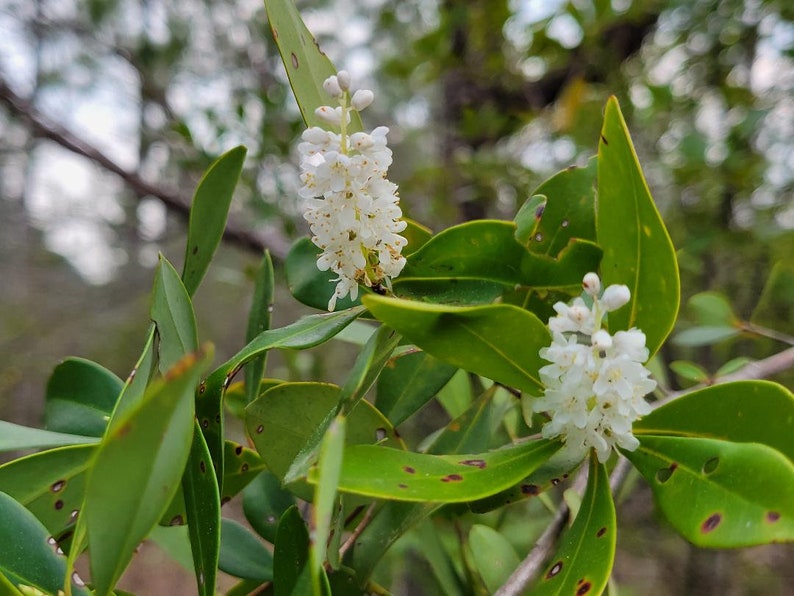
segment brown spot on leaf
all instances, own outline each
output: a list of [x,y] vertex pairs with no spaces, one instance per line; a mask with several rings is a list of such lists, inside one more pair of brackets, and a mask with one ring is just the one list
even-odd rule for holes
[[271,29],[274,39],[276,39],[277,40],[279,36],[277,29],[276,29],[273,27],[271,27]]
[[551,484],[555,486],[557,486],[562,481],[558,478],[552,478],[551,480]]
[[260,424],[256,429],[256,433],[259,434],[260,434],[263,432],[264,428],[264,426]]
[[781,516],[780,512],[774,511],[768,511],[765,517],[767,522],[774,523],[778,521],[781,517]]
[[577,585],[579,586],[576,592],[576,596],[583,596],[588,593],[589,593],[592,587],[591,583],[584,580],[585,579],[580,579]]
[[707,475],[713,473],[717,468],[719,464],[719,457],[715,456],[707,460],[703,465],[702,472]]
[[606,145],[608,145],[608,142],[606,138],[602,133],[600,136],[601,141]]
[[701,533],[708,533],[714,530],[718,527],[722,520],[722,514],[718,513],[713,513],[702,523],[701,528]]
[[207,429],[209,425],[209,420],[205,418],[201,422],[202,427],[205,429]]
[[387,438],[387,432],[385,428],[379,427],[380,428],[376,428],[375,433],[376,441],[380,442]]
[[242,445],[237,445],[235,448],[235,454],[239,456],[240,455],[242,454],[243,450],[243,449]]
[[180,526],[184,524],[184,520],[182,516],[182,515],[177,514],[179,515],[176,515],[170,520],[169,525],[172,526]]
[[299,66],[299,64],[298,59],[295,53],[293,51],[291,54],[291,59],[292,65],[296,70]]
[[461,428],[459,423],[457,422],[451,422],[448,426],[448,430],[452,432],[458,432]]
[[202,474],[206,472],[206,465],[204,461],[202,460],[200,460],[199,465],[200,470]]
[[203,394],[205,392],[206,388],[206,381],[202,381],[199,387],[199,394]]
[[606,527],[602,527],[597,531],[596,536],[596,537],[600,538],[601,537],[606,533],[607,529]]
[[192,251],[191,251],[193,255],[196,255],[198,252],[199,248],[197,245],[193,247]]
[[535,216],[536,219],[541,219],[543,214],[545,210],[545,204],[541,204],[543,205],[539,205],[536,209]]
[[522,494],[534,496],[539,494],[540,490],[538,486],[534,484],[522,484],[520,488],[522,493]]
[[403,489],[407,489],[408,487],[409,486],[403,483],[399,483],[401,484],[398,484],[398,488]]
[[61,510],[63,508],[64,504],[65,503],[61,500],[57,500],[54,504],[54,508],[57,510]]
[[659,469],[655,476],[658,483],[662,484],[668,481],[679,465],[675,462],[672,462],[669,467]]
[[50,490],[55,493],[59,492],[60,491],[64,488],[66,484],[66,480],[58,480],[51,485],[51,489]]
[[487,467],[487,462],[482,459],[470,459],[468,460],[464,460],[459,462],[460,464],[469,466],[473,466],[478,468],[483,469]]
[[403,466],[403,471],[409,474],[414,474],[416,471],[413,467],[409,466]]
[[458,474],[450,474],[440,479],[443,482],[458,482],[463,480],[463,476],[462,476]]
[[241,472],[245,473],[246,472],[249,470],[249,464],[247,463],[243,463],[241,467]]
[[546,574],[546,579],[550,579],[554,577],[559,574],[563,567],[563,561],[557,561],[549,570]]

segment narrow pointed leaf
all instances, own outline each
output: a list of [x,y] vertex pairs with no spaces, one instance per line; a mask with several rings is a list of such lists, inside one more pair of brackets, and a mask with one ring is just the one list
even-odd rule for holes
[[610,332],[638,327],[645,333],[650,354],[654,354],[670,332],[677,317],[680,295],[678,267],[672,242],[650,194],[616,98],[612,96],[607,103],[598,154],[598,194],[596,222],[598,241],[604,251],[601,274],[604,285],[626,284],[631,292],[631,301],[627,305],[609,315]]
[[190,296],[194,294],[205,274],[224,232],[230,204],[241,173],[247,149],[241,145],[228,151],[211,164],[200,181],[194,194],[190,212],[186,250],[182,279],[187,292]]
[[794,395],[780,384],[764,381],[738,381],[718,385],[691,392],[655,410],[635,423],[632,429],[636,435],[646,434],[718,439],[737,442],[757,442],[773,447],[794,461]]
[[279,521],[273,557],[274,591],[276,596],[297,596],[311,593],[311,585],[309,571],[309,551],[310,543],[308,531],[297,507],[293,505],[281,517]]
[[[531,472],[558,450],[560,443],[541,440],[529,442],[495,451],[473,455],[431,455],[402,451],[380,446],[368,445],[352,445],[345,449],[339,490],[373,497],[406,501],[463,502],[479,499],[509,487]],[[319,476],[314,471],[309,477],[310,482],[317,482]]]
[[201,353],[188,355],[163,378],[152,384],[136,407],[115,421],[103,440],[86,480],[85,505],[81,517],[85,522],[91,557],[92,576],[98,594],[108,594],[129,562],[135,549],[161,517],[177,490],[190,450],[194,423],[193,396],[199,377],[211,358],[211,347]]
[[44,423],[47,430],[80,435],[99,437],[103,435],[108,420],[123,387],[123,382],[113,373],[95,362],[79,358],[69,358],[55,367],[47,385]]
[[421,303],[379,296],[366,296],[364,302],[374,316],[396,330],[407,339],[441,361],[522,390],[534,395],[539,395],[543,387],[537,370],[544,364],[538,353],[540,348],[551,343],[550,335],[545,325],[532,313],[511,305],[496,305],[473,307],[456,307]]
[[[57,544],[47,530],[32,513],[4,492],[0,492],[0,570],[0,576],[5,576],[12,585],[33,587],[47,594],[56,594],[64,588],[63,584],[66,573],[66,557],[56,552]],[[90,593],[83,587],[82,579],[78,585],[73,579],[71,589],[75,596],[86,596]],[[5,594],[2,583],[0,583],[0,591]]]
[[737,443],[719,440],[683,437],[640,435],[640,446],[636,451],[624,453],[649,483],[658,506],[677,531],[695,545],[713,548],[730,548],[794,540],[794,464],[777,450],[758,443]]
[[193,352],[198,348],[197,328],[190,297],[177,272],[165,258],[161,256],[156,270],[150,315],[156,326],[159,339],[159,368],[162,373],[168,370],[188,353]]
[[4,421],[0,421],[0,452],[54,447],[70,445],[98,443],[100,439],[95,436],[84,436],[50,431],[27,427]]
[[617,528],[615,508],[610,489],[608,473],[604,467],[592,458],[590,465],[590,474],[587,487],[577,514],[572,526],[563,536],[559,547],[533,589],[532,594],[544,595],[549,594],[601,594],[605,590],[610,577],[615,555]]
[[[275,283],[273,266],[270,254],[266,250],[256,274],[253,299],[246,332],[246,342],[250,342],[257,336],[270,328],[274,297]],[[245,378],[246,403],[250,403],[258,396],[260,383],[265,369],[267,352],[249,362],[244,368]]]
[[520,561],[515,549],[505,537],[491,527],[480,524],[474,524],[469,533],[469,544],[476,567],[489,593],[495,593],[498,589],[510,576],[513,570],[519,565]]

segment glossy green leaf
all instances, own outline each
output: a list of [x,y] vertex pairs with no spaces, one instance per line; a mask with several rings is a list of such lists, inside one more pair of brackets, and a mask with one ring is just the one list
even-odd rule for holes
[[693,315],[699,326],[712,327],[732,327],[739,323],[739,319],[735,314],[731,305],[726,296],[717,292],[709,291],[699,293],[692,296],[688,301],[687,305],[688,309]]
[[[320,251],[306,236],[297,240],[291,247],[288,253],[284,264],[287,284],[288,289],[294,298],[306,305],[323,311],[327,311],[329,300],[335,291],[337,274],[330,270],[320,271],[317,267],[317,261]],[[353,301],[348,296],[337,301],[336,311],[339,312],[361,304],[359,299]]]
[[280,518],[277,530],[277,536],[273,556],[273,563],[275,596],[299,596],[311,593],[311,584],[309,570],[309,551],[310,543],[308,531],[297,507],[293,505]]
[[794,464],[777,450],[758,443],[737,443],[719,440],[670,436],[640,435],[640,446],[636,451],[624,453],[649,483],[659,507],[671,523],[686,539],[699,546],[717,548],[738,547],[794,540]]
[[[0,570],[0,574],[9,579],[14,586],[30,586],[48,594],[56,594],[62,589],[66,572],[66,557],[56,552],[57,544],[48,531],[33,514],[4,492],[0,492]],[[72,594],[85,596],[89,594],[77,576],[72,577]]]
[[[249,314],[246,336],[246,342],[250,342],[257,336],[270,328],[271,320],[271,313],[273,308],[275,285],[273,265],[268,251],[266,251],[256,274],[252,304]],[[246,397],[246,403],[250,403],[258,396],[260,384],[265,369],[267,352],[249,362],[244,368]]]
[[505,284],[479,279],[464,279],[452,277],[454,278],[407,278],[393,281],[396,285],[394,295],[403,299],[458,306],[473,306],[492,303],[500,299],[505,293]]
[[0,452],[55,447],[69,445],[97,443],[99,439],[95,436],[85,436],[48,431],[35,428],[27,427],[4,421],[0,421]]
[[407,225],[406,229],[400,234],[407,240],[407,244],[402,251],[403,256],[407,256],[415,252],[429,240],[433,235],[431,230],[425,226],[409,218],[403,218]]
[[689,347],[697,347],[715,344],[736,337],[740,334],[740,330],[734,327],[716,326],[697,326],[682,331],[673,336],[672,341],[675,345]]
[[188,355],[173,367],[165,377],[152,383],[141,401],[113,424],[104,438],[87,476],[84,507],[81,517],[84,521],[91,555],[91,572],[97,593],[101,595],[109,593],[131,558],[135,549],[162,516],[176,492],[190,451],[194,424],[193,395],[201,373],[212,357],[212,349],[208,348],[201,352]]
[[680,298],[680,285],[677,262],[671,240],[650,194],[616,98],[612,96],[607,103],[598,154],[598,194],[596,222],[598,241],[605,252],[600,271],[604,286],[612,284],[626,284],[632,293],[629,304],[609,315],[610,332],[638,327],[645,333],[651,357],[657,351],[673,327],[677,316]]
[[75,445],[41,452],[13,460],[0,467],[0,490],[9,495],[33,513],[44,525],[52,536],[60,538],[74,523],[82,506],[86,471],[97,450],[97,445]]
[[504,536],[492,528],[481,524],[474,524],[469,533],[469,544],[476,567],[489,593],[495,593],[505,582],[520,562],[519,558],[514,548]]
[[234,356],[218,368],[204,380],[199,388],[196,403],[196,414],[209,448],[218,477],[224,477],[223,464],[223,448],[224,442],[222,404],[223,394],[231,379],[242,366],[271,349],[278,348],[303,349],[309,348],[329,340],[362,314],[366,309],[360,307],[339,312],[308,316],[282,328],[268,330],[261,333]]
[[472,453],[486,451],[490,446],[490,441],[492,433],[492,398],[497,386],[493,385],[472,403],[468,409],[448,423],[434,439],[425,451],[431,454]]
[[592,458],[590,465],[590,473],[587,487],[578,512],[572,526],[563,536],[559,547],[533,589],[531,594],[600,594],[605,590],[610,577],[615,555],[617,528],[615,508],[610,489],[608,473],[604,467]]
[[198,594],[212,596],[215,592],[221,534],[221,506],[218,485],[208,448],[201,432],[198,422],[194,421],[194,426],[192,444],[188,461],[183,473],[181,484],[189,533],[193,563],[197,584]]
[[424,352],[413,352],[394,357],[388,363],[378,378],[376,399],[375,403],[379,410],[395,425],[400,424],[428,403],[451,378],[458,369],[436,359]]
[[334,514],[341,515],[341,511],[337,511],[337,488],[342,465],[343,452],[345,444],[346,420],[344,416],[338,415],[333,421],[327,430],[320,445],[319,455],[316,469],[318,481],[315,485],[310,557],[313,592],[316,596],[321,594],[321,576],[322,568],[326,558],[327,547],[331,531]]
[[229,519],[222,519],[222,524],[219,568],[226,573],[241,578],[255,580],[261,582],[273,580],[273,555],[252,533],[239,523]]
[[24,596],[14,584],[0,571],[0,593],[4,594],[7,596]]
[[242,491],[251,482],[256,478],[258,474],[266,469],[265,463],[255,450],[232,441],[226,441],[224,447],[224,459],[225,463],[221,502],[225,503]]
[[403,542],[410,540],[411,548],[422,555],[427,561],[437,581],[440,591],[446,596],[463,596],[470,593],[457,571],[453,560],[453,556],[444,545],[438,526],[434,524],[431,518],[422,523],[413,531],[407,535]]
[[177,272],[164,257],[161,256],[156,271],[150,311],[151,320],[155,323],[159,340],[158,348],[160,372],[164,373],[182,359],[185,354],[198,350],[198,338],[195,317],[190,297]]
[[275,543],[278,521],[283,513],[290,507],[295,504],[295,500],[291,493],[285,490],[276,476],[268,471],[262,471],[243,491],[243,509],[246,519],[256,532],[271,543]]
[[739,357],[730,360],[719,367],[719,369],[715,372],[714,377],[717,378],[738,372],[740,370],[749,364],[754,361],[750,358],[744,357]]
[[[282,480],[299,452],[306,444],[314,432],[338,403],[340,390],[338,386],[321,383],[284,383],[269,390],[247,407],[246,429],[271,473]],[[367,401],[362,399],[348,415],[347,422],[346,439],[349,444],[373,443],[381,441],[390,446],[400,448],[402,444],[389,421]],[[300,496],[309,496],[303,491]]]
[[698,383],[705,383],[709,381],[709,374],[703,367],[695,363],[688,361],[674,361],[669,364],[670,368],[675,374],[684,379]]
[[150,379],[155,372],[154,344],[156,331],[154,323],[152,323],[147,333],[143,350],[133,369],[127,378],[111,415],[111,421],[116,420],[135,407],[143,397]]
[[182,279],[187,292],[190,296],[194,294],[205,274],[224,233],[227,217],[233,194],[241,173],[247,150],[244,146],[238,146],[225,153],[210,165],[200,181],[193,196],[190,212],[186,250]]
[[515,387],[534,395],[539,395],[543,387],[537,371],[544,363],[538,353],[540,348],[551,343],[551,338],[547,328],[534,314],[511,305],[496,305],[473,307],[456,307],[421,303],[379,296],[366,296],[364,302],[374,316],[396,330],[409,340],[436,358],[451,365],[479,374],[504,384]]
[[794,319],[792,315],[794,304],[794,264],[791,258],[784,258],[774,265],[756,306],[753,311],[750,319],[753,324],[769,327],[783,333],[794,334]]
[[48,430],[64,433],[101,437],[124,384],[117,376],[97,363],[80,358],[73,357],[65,360],[55,368],[47,383],[44,422],[45,426]]
[[691,392],[657,409],[634,423],[633,430],[636,435],[646,434],[719,439],[727,441],[763,443],[778,450],[794,462],[794,395],[779,384],[766,381],[738,381],[721,384]]
[[[596,237],[595,230],[595,192],[597,168],[597,160],[593,157],[586,167],[570,167],[554,175],[539,186],[518,213],[515,219],[517,225],[516,239],[534,253],[556,257],[568,244],[571,239],[576,238],[594,241]],[[541,205],[532,200],[537,197],[544,199]]]
[[[329,105],[334,101],[322,87],[322,83],[330,76],[336,74],[336,70],[302,20],[292,0],[266,0],[265,5],[271,30],[277,45],[293,91],[307,127],[316,126],[325,128],[329,125],[317,117],[314,112],[320,106]],[[364,130],[357,111],[351,113],[351,121],[348,125],[348,133]]]
[[[339,490],[373,497],[406,501],[459,502],[471,501],[493,494],[510,486],[531,472],[558,450],[560,443],[542,440],[527,442],[499,450],[473,455],[431,455],[403,451],[377,445],[351,445],[345,449]],[[317,482],[318,475],[313,471],[309,477],[309,482]]]

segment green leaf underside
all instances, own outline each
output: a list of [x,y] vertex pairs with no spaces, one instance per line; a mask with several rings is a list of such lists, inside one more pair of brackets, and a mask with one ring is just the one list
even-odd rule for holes
[[98,443],[100,439],[95,436],[84,436],[50,431],[27,427],[4,421],[0,421],[0,452],[55,447],[71,445]]
[[[405,501],[454,502],[467,502],[493,494],[516,483],[556,452],[561,444],[542,440],[529,442],[499,450],[473,455],[431,455],[402,451],[381,446],[365,445],[352,445],[345,449],[339,487],[340,491],[381,498]],[[310,482],[317,482],[317,472],[314,468],[309,477]]]
[[240,176],[247,151],[245,147],[239,146],[228,151],[211,164],[200,181],[194,194],[191,207],[185,258],[182,279],[188,295],[193,296],[206,272],[223,235],[233,193]]
[[541,393],[543,387],[537,372],[544,363],[537,352],[542,348],[552,342],[548,329],[534,314],[512,305],[494,305],[474,307],[461,307],[427,304],[379,296],[366,296],[363,301],[372,314],[422,349],[441,361],[536,395]]
[[533,589],[532,594],[601,594],[606,588],[611,572],[615,554],[617,527],[615,508],[610,489],[608,473],[603,465],[591,458],[590,471],[587,488],[572,526],[563,536],[559,547]]
[[86,480],[85,505],[81,517],[84,521],[91,554],[92,577],[98,594],[107,594],[113,587],[131,558],[135,549],[162,516],[176,492],[189,454],[194,424],[193,394],[203,369],[211,359],[213,351],[209,348],[202,352],[186,356],[162,379],[151,384],[140,402],[117,421],[104,438]]
[[694,544],[702,547],[729,548],[794,540],[794,464],[779,452],[765,445],[754,443],[743,443],[697,438],[642,435],[637,451],[624,453],[650,484],[658,506],[678,532]]
[[779,384],[766,381],[737,381],[713,386],[689,393],[655,410],[635,423],[632,431],[638,436],[646,434],[719,439],[729,441],[762,443],[778,450],[794,462],[794,395]]
[[684,330],[678,333],[673,337],[672,341],[675,345],[689,347],[696,347],[715,344],[736,337],[740,335],[740,330],[734,327],[720,326],[699,326]]
[[264,582],[273,580],[273,555],[252,533],[236,521],[223,518],[221,522],[221,535],[219,569],[236,577]]
[[[123,387],[123,382],[114,374],[97,363],[88,360],[72,357],[56,366],[47,384],[44,423],[48,430],[64,433],[97,437],[102,437],[108,419]],[[4,437],[4,433],[0,431],[0,437]]]
[[[325,105],[337,105],[322,87],[322,83],[330,76],[336,74],[336,69],[319,46],[316,40],[303,22],[293,0],[266,0],[265,5],[271,30],[277,45],[294,94],[307,127],[316,126],[328,128],[328,124],[316,116],[314,112],[319,107]],[[351,112],[351,121],[347,126],[348,134],[364,130],[357,110]]]
[[646,344],[652,356],[656,352],[670,332],[676,319],[680,300],[680,286],[677,262],[671,240],[649,192],[624,120],[615,97],[611,97],[606,106],[598,154],[598,195],[596,220],[598,241],[604,252],[601,268],[601,276],[605,287],[611,284],[626,284],[632,293],[629,305],[609,314],[610,332],[638,327],[646,334]]
[[[597,170],[597,158],[590,158],[587,167],[570,167],[552,176],[533,191],[532,196],[519,211],[515,219],[517,225],[516,240],[534,253],[556,257],[568,244],[571,239],[576,238],[595,241],[595,190]],[[533,202],[534,197],[542,200]]]
[[[56,552],[57,545],[47,530],[32,513],[7,494],[0,492],[0,568],[0,577],[5,576],[13,586],[21,585],[34,587],[46,594],[54,594],[63,589],[63,584],[66,573],[66,557]],[[72,582],[72,594],[86,596],[88,591]],[[0,582],[0,593],[6,594],[6,587]]]
[[494,594],[501,585],[505,583],[520,562],[514,548],[504,536],[489,526],[474,524],[469,533],[469,543],[476,566],[489,592]]

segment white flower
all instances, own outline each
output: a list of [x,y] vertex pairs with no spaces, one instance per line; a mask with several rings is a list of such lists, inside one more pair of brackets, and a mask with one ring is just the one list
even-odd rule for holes
[[301,160],[301,187],[298,194],[306,201],[304,217],[310,226],[313,243],[322,250],[317,262],[318,269],[332,271],[338,276],[333,280],[337,285],[328,305],[329,312],[335,309],[337,300],[349,295],[353,299],[357,298],[359,285],[378,286],[399,275],[406,261],[401,252],[407,241],[400,234],[406,227],[399,204],[397,186],[387,179],[387,171],[392,162],[392,153],[387,144],[388,128],[381,126],[369,133],[357,132],[349,136],[346,130],[351,109],[360,110],[368,106],[374,97],[370,90],[357,90],[350,99],[350,75],[343,70],[324,81],[323,88],[340,102],[338,107],[322,106],[314,112],[322,120],[340,128],[339,133],[312,126],[304,132],[298,150]]
[[610,285],[599,298],[601,283],[596,273],[588,273],[583,280],[583,289],[592,299],[592,306],[588,306],[580,296],[570,306],[560,302],[554,305],[555,315],[548,323],[553,336],[551,345],[540,350],[540,356],[551,363],[538,370],[546,388],[542,397],[533,400],[534,412],[546,412],[551,418],[543,425],[542,434],[545,438],[560,438],[564,443],[563,456],[578,462],[593,448],[600,462],[605,462],[616,447],[633,451],[640,444],[631,431],[633,422],[650,411],[650,406],[643,397],[657,387],[644,363],[649,355],[644,334],[636,329],[609,334],[601,325],[603,316],[628,302],[631,294],[626,286]]

